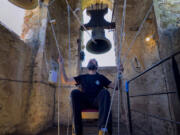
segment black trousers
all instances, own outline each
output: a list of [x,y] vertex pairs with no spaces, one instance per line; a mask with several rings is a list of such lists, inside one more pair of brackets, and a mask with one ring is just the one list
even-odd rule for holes
[[[107,118],[110,106],[110,93],[105,89],[104,89],[100,91],[100,93],[96,96],[98,97],[90,97],[86,94],[78,90],[73,90],[71,93],[71,99],[73,112],[75,128],[76,135],[82,135],[82,124],[81,111],[84,109],[92,108],[97,109],[99,110],[99,114],[98,125],[99,129],[104,128],[106,123]],[[108,129],[109,134],[112,134],[112,116],[110,113],[110,115],[107,127]]]

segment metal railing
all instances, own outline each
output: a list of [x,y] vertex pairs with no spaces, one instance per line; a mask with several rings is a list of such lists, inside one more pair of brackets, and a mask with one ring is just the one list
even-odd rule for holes
[[125,86],[127,98],[127,103],[128,117],[129,131],[130,135],[134,135],[133,134],[132,117],[131,112],[134,112],[145,115],[145,116],[154,118],[159,120],[166,121],[176,124],[180,125],[180,122],[172,120],[171,120],[164,118],[154,115],[147,113],[142,112],[132,109],[131,108],[130,98],[134,98],[137,97],[135,98],[146,96],[162,95],[165,94],[174,94],[179,93],[175,91],[171,92],[166,92],[152,93],[144,94],[134,95],[130,96],[129,93],[129,86],[131,82],[142,76],[146,73],[150,71],[156,67],[169,60],[173,58],[177,55],[180,54],[180,51],[177,52],[161,60],[155,64],[153,65],[143,72],[134,77],[127,81],[126,82]]

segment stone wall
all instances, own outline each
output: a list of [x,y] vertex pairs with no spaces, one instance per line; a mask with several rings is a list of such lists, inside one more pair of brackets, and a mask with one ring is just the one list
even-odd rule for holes
[[[148,0],[142,1],[136,1],[136,2],[132,0],[127,2],[126,24],[125,29],[125,39],[122,47],[122,51],[121,58],[123,62],[125,70],[123,76],[123,84],[125,84],[125,80],[128,80],[137,75],[152,65],[160,60],[159,48],[160,44],[159,45],[158,38],[156,20],[155,15],[153,9],[152,11],[144,25],[144,26],[141,32],[134,43],[130,51],[128,53],[128,49],[135,35],[149,8],[152,3],[153,2]],[[164,72],[161,65],[137,79],[130,84],[130,95],[135,95],[152,93],[167,92],[166,85],[166,81],[164,76]],[[158,96],[139,97],[131,98],[131,109],[139,111],[139,112],[152,114],[164,118],[170,119],[174,116],[171,113],[171,108],[169,104],[169,99],[167,95],[156,95]],[[134,112],[132,112],[132,117],[134,133],[145,135],[143,134],[158,134],[167,135],[175,133],[174,127],[171,123],[162,121]],[[123,3],[117,0],[116,2],[119,3],[116,7],[115,16],[117,26],[118,44],[120,39],[121,16],[122,10],[122,5]],[[128,119],[127,114],[127,109],[126,96],[125,92],[122,92],[122,109],[121,115],[122,120],[127,122]],[[145,42],[146,36],[151,38],[149,42]]]
[[30,32],[28,40],[23,41],[19,39],[20,38],[10,31],[8,31],[5,27],[1,26],[0,32],[1,36],[0,38],[1,52],[1,78],[9,79],[11,80],[1,80],[1,84],[2,83],[0,92],[1,92],[0,102],[1,106],[1,112],[0,134],[7,134],[11,133],[24,134],[36,134],[43,130],[47,129],[48,127],[52,126],[53,122],[55,103],[55,86],[49,85],[48,78],[49,71],[45,68],[46,64],[44,60],[43,45],[44,47],[45,33],[44,38],[37,33],[41,33],[43,36],[43,29],[46,33],[46,24],[44,24],[44,20],[46,20],[47,16],[46,8],[41,8],[40,10],[36,9],[33,11],[27,11],[33,13],[30,17],[28,13],[25,15],[29,16],[29,20],[25,23],[31,23]]
[[0,135],[12,133],[16,131],[21,127],[24,122],[26,113],[28,109],[27,107],[28,103],[29,96],[30,90],[30,85],[31,65],[31,61],[32,51],[31,47],[27,45],[22,41],[19,38],[19,37],[12,32],[7,29],[2,25],[0,23],[0,78]]
[[[158,0],[154,0],[154,4],[156,17],[158,29],[159,37],[159,53],[161,58],[167,57],[168,56],[178,51],[180,51],[180,38],[179,40],[180,34],[180,8],[180,4],[178,1],[174,0],[162,1],[163,0],[156,1]],[[164,73],[166,84],[166,88],[168,92],[172,92],[173,91],[177,92],[178,91],[173,72],[172,60],[168,61],[162,65],[162,68]],[[173,95],[168,95],[169,102],[171,115],[171,119],[176,121],[180,121],[179,112],[180,112],[179,107],[180,104],[179,99],[177,94],[171,94]],[[180,134],[180,126],[176,125],[174,125],[175,130],[175,134]],[[180,66],[180,55],[177,55],[175,58],[179,68]]]
[[[32,83],[26,84],[30,87],[28,87],[27,99],[23,96],[25,107],[25,113],[19,115],[23,120],[19,122],[15,120],[18,124],[18,128],[14,128],[13,126],[16,125],[12,123],[13,130],[8,130],[8,128],[11,128],[11,125],[7,125],[7,130],[3,130],[3,132],[16,132],[19,134],[36,134],[50,127],[53,123],[57,124],[58,104],[58,94],[60,94],[60,124],[66,124],[67,126],[68,120],[68,111],[70,111],[69,99],[69,94],[71,89],[71,86],[66,87],[62,86],[55,91],[55,87],[49,85],[48,78],[49,72],[52,68],[52,63],[55,63],[57,67],[57,62],[58,54],[54,39],[50,25],[47,19],[47,6],[48,0],[43,2],[40,6],[33,10],[26,11],[22,35],[21,37],[31,49],[31,51],[24,53],[30,57],[30,66],[28,71],[32,73],[30,75],[22,74],[26,77],[28,76]],[[67,17],[65,20],[65,16],[67,16],[67,10],[63,7],[66,7],[65,1],[55,1],[49,8],[50,14],[52,19],[56,19],[55,30],[62,54],[64,58],[66,68],[68,75],[75,75],[77,71],[78,51],[77,39],[79,38],[79,28],[80,26],[71,13],[71,58],[72,56],[70,68],[68,65],[69,61],[68,56],[68,46],[67,48],[68,41],[66,40],[68,35],[67,28],[68,30],[67,21]],[[70,3],[74,10],[78,5],[78,1],[74,1]],[[24,61],[29,62],[24,58],[29,58],[26,56],[21,57]],[[25,66],[21,62],[18,66]],[[23,107],[22,109],[16,109],[23,112]],[[61,85],[58,82],[57,86]],[[71,111],[69,114],[71,117]],[[27,54],[30,53],[30,55]],[[23,69],[24,68],[18,68]],[[57,92],[60,91],[60,93]]]
[[[71,55],[71,59],[69,59],[69,51],[68,42],[69,44],[68,37],[68,25],[67,19],[68,21],[67,6],[65,2],[66,1],[62,1],[58,0],[60,1],[56,1],[49,7],[49,11],[52,19],[55,19],[56,22],[55,22],[54,26],[61,53],[64,59],[65,65],[65,69],[67,73],[68,76],[74,76],[77,74],[78,52],[78,47],[77,40],[79,37],[79,30],[80,26],[76,19],[71,12],[71,27],[70,25],[71,31],[71,52],[70,50]],[[58,121],[58,96],[60,96],[59,104],[60,110],[60,124],[66,124],[66,126],[69,120],[71,125],[71,111],[69,98],[70,92],[73,88],[73,86],[63,86],[59,83],[56,85],[60,86],[61,85],[60,89],[59,86],[56,91],[56,99],[55,104],[56,102],[54,121],[56,125]],[[46,41],[46,45],[45,49],[47,53],[47,57],[49,65],[51,65],[51,61],[56,61],[57,63],[58,54],[59,56],[56,45],[51,28],[50,23],[48,23]],[[73,10],[74,10],[78,7],[80,7],[79,2],[78,0],[75,0],[70,2],[70,6],[71,5]]]
[[27,113],[25,117],[26,120],[24,124],[19,131],[20,133],[25,134],[36,134],[46,129],[51,126],[52,126],[53,122],[54,113],[55,101],[55,87],[49,84],[48,79],[49,71],[50,71],[47,66],[45,54],[46,29],[47,27],[47,6],[48,0],[42,2],[40,6],[33,10],[26,11],[24,22],[22,37],[24,41],[30,45],[33,49],[32,60],[32,80],[33,82],[31,86],[31,91],[29,95],[29,100],[28,109]]

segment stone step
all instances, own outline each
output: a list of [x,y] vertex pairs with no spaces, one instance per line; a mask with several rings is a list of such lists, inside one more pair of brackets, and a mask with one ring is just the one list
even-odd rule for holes
[[[96,121],[92,121],[90,122],[83,122],[83,135],[98,135],[97,121],[96,123]],[[58,135],[58,131],[57,127],[52,127],[50,128],[46,131],[39,134],[37,135]],[[72,127],[69,127],[69,134],[67,134],[67,126],[60,126],[60,135],[72,135]],[[128,135],[128,133],[126,127],[122,124],[120,124],[120,135]],[[113,125],[113,135],[118,135],[117,127],[117,123],[116,125]]]

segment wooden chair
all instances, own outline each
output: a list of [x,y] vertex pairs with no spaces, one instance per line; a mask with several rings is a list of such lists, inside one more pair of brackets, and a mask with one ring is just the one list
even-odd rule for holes
[[99,113],[97,109],[84,109],[86,110],[82,110],[81,115],[82,115],[82,119],[98,119],[99,115]]
[[[85,109],[81,111],[82,120],[97,120],[99,117],[99,111],[96,109]],[[72,123],[72,135],[75,135],[74,120]],[[82,91],[82,89],[80,85],[77,86],[80,91]],[[71,105],[72,107],[72,104]]]

